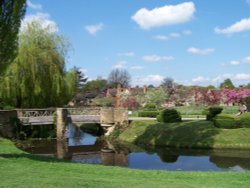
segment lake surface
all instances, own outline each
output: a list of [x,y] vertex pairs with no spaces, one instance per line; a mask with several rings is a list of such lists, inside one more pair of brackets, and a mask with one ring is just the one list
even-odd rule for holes
[[69,139],[63,141],[49,140],[35,140],[19,142],[16,144],[19,148],[27,152],[40,155],[53,156],[63,159],[67,159],[73,162],[81,163],[96,164],[119,166],[136,169],[153,170],[184,171],[233,171],[242,172],[250,170],[250,150],[205,150],[183,149],[177,149],[162,147],[149,148],[140,146],[130,145],[129,146],[121,143],[112,143],[107,140],[100,140],[89,134],[82,132],[80,129],[70,126],[68,132]]

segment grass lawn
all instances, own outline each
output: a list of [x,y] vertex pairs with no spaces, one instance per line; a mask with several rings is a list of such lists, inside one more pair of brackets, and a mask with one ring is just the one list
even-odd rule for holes
[[11,141],[0,138],[0,187],[47,187],[99,187],[97,188],[104,187],[144,187],[174,187],[172,188],[179,187],[225,187],[229,188],[240,187],[250,187],[250,173],[224,172],[179,172],[157,171],[155,170],[151,171],[135,170],[117,167],[107,167],[99,165],[92,165],[72,163],[49,158],[36,156],[25,153],[16,148]]
[[246,149],[250,149],[250,128],[226,129],[221,129],[214,127],[213,123],[209,121],[199,120],[200,121],[185,121],[178,123],[161,123],[154,121],[133,121],[131,127],[119,135],[119,139],[129,142],[140,144],[154,145],[163,146],[184,147],[191,148],[225,148]]

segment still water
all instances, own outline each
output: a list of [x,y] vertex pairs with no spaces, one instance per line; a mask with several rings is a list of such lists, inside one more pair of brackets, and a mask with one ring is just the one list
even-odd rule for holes
[[68,130],[68,134],[69,138],[63,141],[49,140],[34,140],[19,142],[18,141],[17,146],[27,152],[40,155],[53,156],[63,159],[67,159],[73,162],[82,163],[120,166],[137,169],[154,170],[183,171],[233,171],[242,172],[250,170],[250,150],[202,150],[180,149],[174,149],[163,147],[159,147],[151,148],[139,146],[122,144],[123,143],[113,143],[107,140],[101,140],[96,137],[86,133],[71,125]]

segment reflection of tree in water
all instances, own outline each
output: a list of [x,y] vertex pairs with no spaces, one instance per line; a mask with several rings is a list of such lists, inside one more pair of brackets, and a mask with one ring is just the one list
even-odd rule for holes
[[160,149],[155,149],[155,151],[163,163],[164,162],[169,163],[173,163],[177,161],[179,156],[178,153],[168,148],[162,148]]
[[238,166],[242,167],[244,169],[250,170],[250,158],[231,157],[215,156],[211,156],[209,160],[210,160],[210,162],[214,163],[217,167],[222,168],[228,168]]

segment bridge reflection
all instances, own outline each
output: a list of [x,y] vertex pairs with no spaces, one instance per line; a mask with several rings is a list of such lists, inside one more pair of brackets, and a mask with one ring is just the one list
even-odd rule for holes
[[57,140],[56,147],[56,154],[57,158],[62,159],[66,159],[77,162],[83,163],[100,164],[112,166],[124,166],[124,167],[128,166],[128,157],[129,151],[119,151],[114,149],[114,146],[113,148],[109,148],[107,147],[107,143],[104,141],[98,141],[93,145],[68,146],[68,141],[66,140]]

